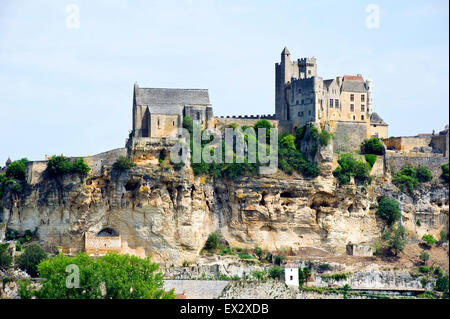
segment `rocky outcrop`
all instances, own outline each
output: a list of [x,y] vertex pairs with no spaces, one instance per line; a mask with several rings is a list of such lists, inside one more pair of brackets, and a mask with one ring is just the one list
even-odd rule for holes
[[234,181],[216,180],[205,176],[195,177],[188,166],[176,171],[170,167],[138,162],[138,166],[126,171],[118,171],[105,167],[84,179],[76,175],[68,175],[62,178],[52,179],[41,176],[33,183],[28,184],[20,196],[7,190],[3,198],[3,219],[8,227],[21,231],[37,229],[40,242],[47,250],[55,250],[58,245],[66,252],[84,251],[85,233],[96,234],[104,228],[112,228],[120,235],[122,242],[122,251],[142,255],[151,255],[155,261],[179,264],[184,260],[195,261],[209,234],[214,231],[219,231],[232,247],[252,248],[256,245],[268,250],[297,249],[301,247],[318,247],[338,254],[345,253],[347,243],[371,245],[382,233],[385,223],[376,216],[377,200],[384,196],[394,197],[400,201],[402,208],[403,222],[411,239],[420,238],[425,233],[433,233],[437,238],[441,229],[448,231],[448,186],[436,184],[424,186],[412,196],[405,195],[389,182],[389,177],[378,177],[369,185],[356,185],[338,186],[331,173],[331,158],[326,149],[321,149],[319,153],[323,170],[320,176],[314,179],[277,175],[254,178],[242,178]]

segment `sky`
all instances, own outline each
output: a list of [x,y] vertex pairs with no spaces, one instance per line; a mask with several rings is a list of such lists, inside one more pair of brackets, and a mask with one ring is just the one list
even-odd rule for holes
[[389,125],[389,136],[405,136],[442,130],[449,120],[449,4],[447,0],[364,1],[350,0],[294,0],[266,1],[262,0],[136,1],[117,0],[27,1],[0,0],[0,167],[9,157],[14,160],[26,157],[31,160],[42,160],[46,155],[87,156],[123,146],[132,125],[132,94],[135,81],[141,87],[208,88],[215,116],[274,113],[274,63],[279,62],[281,50],[287,45],[293,59],[316,56],[319,76],[325,79],[339,76],[360,74],[373,80],[373,108]]

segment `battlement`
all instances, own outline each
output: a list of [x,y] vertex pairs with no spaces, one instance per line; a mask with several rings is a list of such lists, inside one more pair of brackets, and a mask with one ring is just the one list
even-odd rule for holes
[[275,119],[275,114],[264,114],[260,115],[251,115],[227,116],[218,116],[215,118],[228,119],[232,118],[241,119]]

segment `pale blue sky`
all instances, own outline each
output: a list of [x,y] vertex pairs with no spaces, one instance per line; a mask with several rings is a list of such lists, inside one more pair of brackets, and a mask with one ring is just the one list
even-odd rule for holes
[[[448,123],[449,79],[449,21],[447,0],[399,1],[325,1],[264,1],[258,0],[236,1],[77,1],[0,1],[0,166],[10,156],[13,160],[24,157],[34,160],[43,159],[45,154],[64,154],[70,156],[86,156],[123,146],[131,126],[132,90],[135,81],[142,87],[208,88],[215,115],[265,114],[274,112],[274,63],[278,62],[282,48],[287,45],[293,58],[316,56],[319,76],[326,78],[360,73],[374,81],[374,109],[390,124],[389,135],[414,135],[421,132],[439,131]],[[71,29],[66,27],[66,4],[77,4],[80,10],[80,29]],[[366,6],[372,2],[380,7],[380,28],[366,28]]]

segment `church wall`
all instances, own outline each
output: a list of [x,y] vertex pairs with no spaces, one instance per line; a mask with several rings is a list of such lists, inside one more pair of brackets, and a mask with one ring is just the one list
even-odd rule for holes
[[168,137],[172,135],[176,135],[178,131],[178,124],[179,118],[177,114],[150,114],[150,137]]

